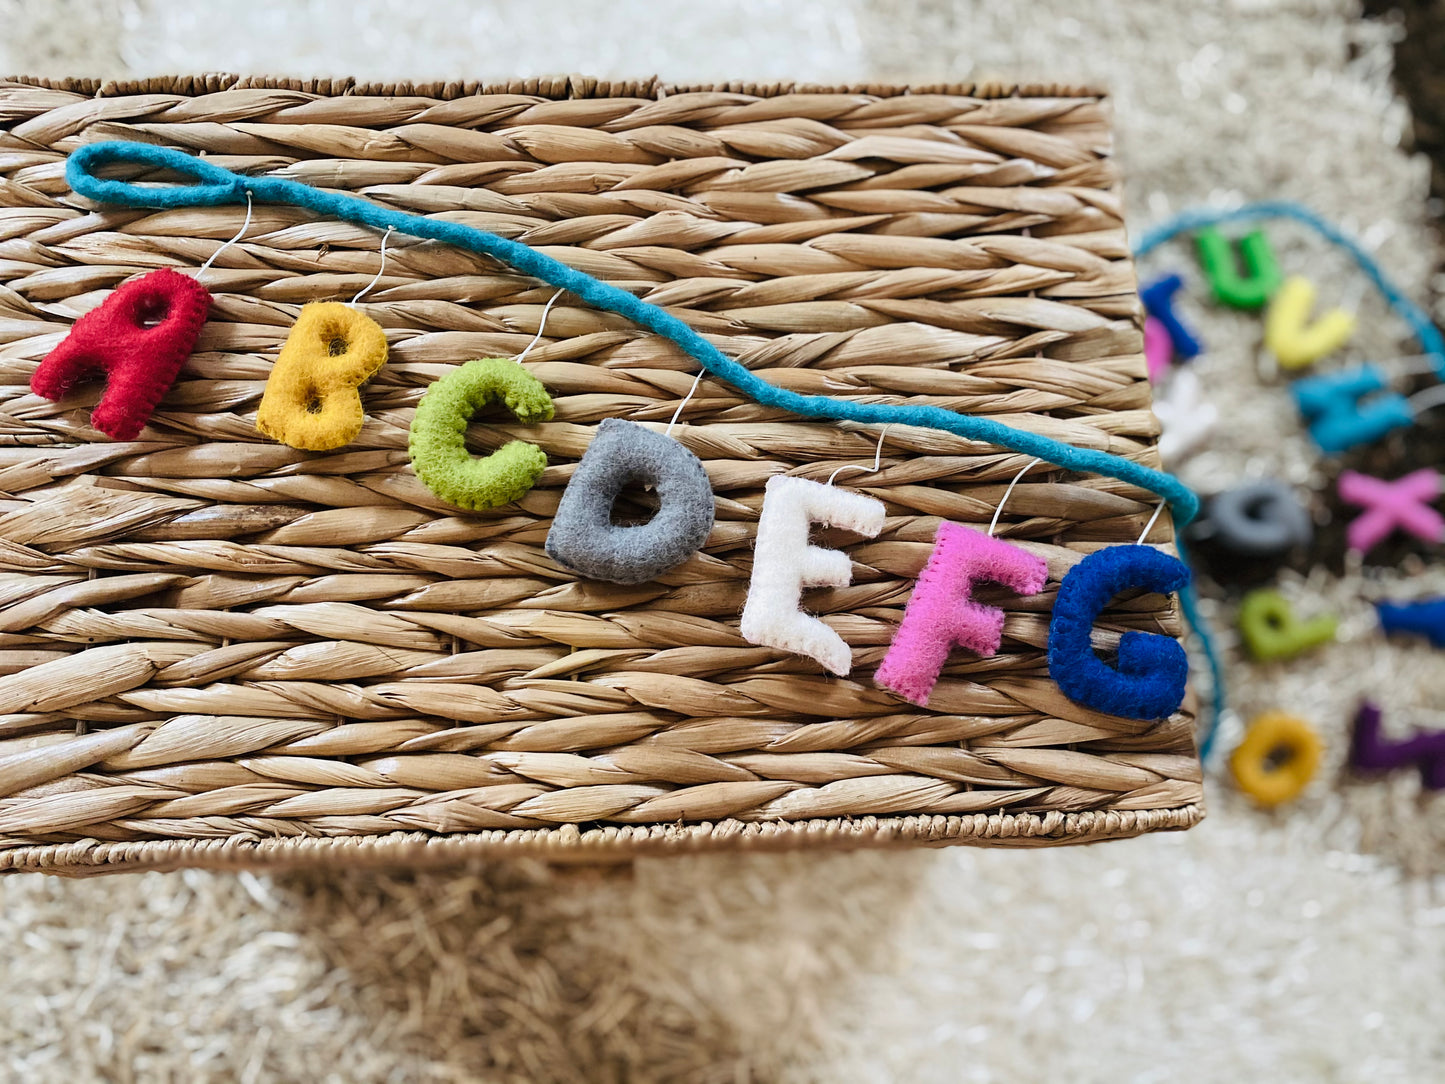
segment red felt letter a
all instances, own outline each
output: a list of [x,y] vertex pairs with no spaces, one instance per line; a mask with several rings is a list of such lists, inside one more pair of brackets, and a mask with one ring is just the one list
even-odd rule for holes
[[91,370],[105,370],[107,386],[92,415],[92,425],[117,440],[132,440],[143,428],[192,351],[211,304],[211,294],[192,278],[163,268],[122,285],[98,308],[77,320],[68,336],[41,363],[31,380],[32,392],[56,401]]

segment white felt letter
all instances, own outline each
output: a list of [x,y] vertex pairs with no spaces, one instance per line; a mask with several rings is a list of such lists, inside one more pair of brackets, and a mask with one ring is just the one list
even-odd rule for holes
[[841,637],[819,619],[800,611],[801,590],[811,587],[843,587],[851,581],[851,560],[843,552],[811,545],[808,540],[811,524],[841,528],[869,537],[876,536],[884,524],[885,506],[874,498],[797,477],[775,476],[767,484],[756,539],[752,576],[740,628],[742,636],[750,643],[778,648],[814,658],[835,675],[847,675],[851,668],[851,650]]
[[1156,394],[1154,408],[1163,431],[1158,446],[1160,455],[1171,469],[1184,463],[1209,440],[1218,420],[1217,408],[1206,400],[1198,376],[1190,369],[1177,369],[1168,378],[1160,394]]

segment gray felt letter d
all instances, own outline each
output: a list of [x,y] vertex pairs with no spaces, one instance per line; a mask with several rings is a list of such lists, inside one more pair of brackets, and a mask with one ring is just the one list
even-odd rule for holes
[[[555,561],[588,578],[626,584],[644,583],[682,563],[704,543],[713,525],[714,507],[711,485],[700,460],[675,440],[632,422],[614,418],[604,420],[565,490],[546,540],[546,551]],[[645,525],[623,526],[612,523],[612,507],[623,488],[631,483],[654,487],[661,507]]]

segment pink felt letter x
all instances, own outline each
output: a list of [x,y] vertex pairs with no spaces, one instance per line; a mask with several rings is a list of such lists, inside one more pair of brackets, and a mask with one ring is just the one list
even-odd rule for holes
[[1399,528],[1426,542],[1445,541],[1445,517],[1428,505],[1442,493],[1442,476],[1433,469],[1425,468],[1406,475],[1394,481],[1386,481],[1349,470],[1342,472],[1338,484],[1338,493],[1342,501],[1367,509],[1348,528],[1347,537],[1351,549],[1365,554]]
[[935,546],[906,607],[902,622],[883,661],[875,674],[875,682],[914,704],[925,705],[955,643],[987,658],[998,652],[1005,618],[1002,609],[972,601],[972,590],[978,582],[997,582],[1024,596],[1040,593],[1047,579],[1047,564],[1039,557],[973,529],[944,520],[938,528]]

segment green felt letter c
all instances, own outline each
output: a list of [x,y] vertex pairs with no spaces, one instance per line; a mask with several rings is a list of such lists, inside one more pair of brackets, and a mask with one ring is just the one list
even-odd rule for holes
[[501,401],[522,424],[535,424],[553,418],[553,403],[544,385],[511,359],[490,358],[471,360],[430,386],[417,407],[409,438],[409,452],[414,471],[431,492],[440,499],[475,512],[517,501],[534,485],[546,466],[546,455],[538,446],[516,439],[487,456],[473,457],[465,446],[465,432],[474,414],[491,401]]

